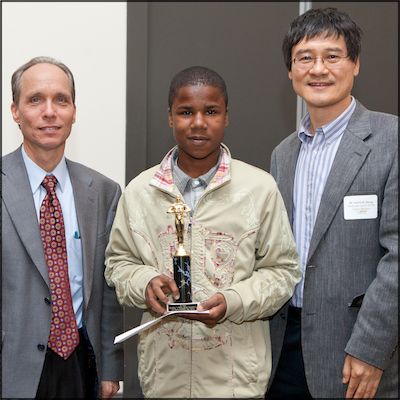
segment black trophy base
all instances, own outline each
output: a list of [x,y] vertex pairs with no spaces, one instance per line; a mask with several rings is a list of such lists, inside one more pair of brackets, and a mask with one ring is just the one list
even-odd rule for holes
[[167,312],[176,311],[196,311],[199,303],[197,302],[192,302],[188,303],[171,303],[167,304]]

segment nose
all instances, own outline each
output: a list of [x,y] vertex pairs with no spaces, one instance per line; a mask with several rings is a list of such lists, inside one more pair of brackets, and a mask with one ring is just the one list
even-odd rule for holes
[[51,100],[49,100],[45,102],[44,105],[43,113],[44,117],[49,118],[51,118],[55,116],[55,110],[54,105],[53,105]]
[[314,62],[310,70],[308,71],[311,73],[318,74],[322,74],[327,73],[327,69],[324,61],[322,57],[317,57],[314,61]]
[[192,128],[204,129],[207,128],[207,124],[204,115],[200,112],[199,112],[195,114],[194,115],[191,126],[192,126]]

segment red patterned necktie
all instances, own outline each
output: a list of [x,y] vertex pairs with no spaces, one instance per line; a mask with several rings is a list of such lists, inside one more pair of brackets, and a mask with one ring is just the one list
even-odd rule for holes
[[40,209],[40,225],[41,237],[44,249],[45,257],[47,263],[50,286],[52,312],[52,316],[48,347],[65,359],[69,357],[79,343],[79,335],[72,303],[72,299],[68,274],[68,265],[64,222],[61,207],[55,191],[57,180],[52,174],[45,177],[42,183],[47,192]]

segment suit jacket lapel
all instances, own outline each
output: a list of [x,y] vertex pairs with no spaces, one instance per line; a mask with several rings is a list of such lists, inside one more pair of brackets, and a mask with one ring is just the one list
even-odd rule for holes
[[283,198],[287,211],[289,219],[291,226],[293,226],[293,194],[294,182],[297,160],[302,142],[298,139],[297,132],[291,139],[289,143],[287,156],[287,160],[285,164],[285,170],[280,172],[281,176],[278,179],[284,183],[279,185],[279,189]]
[[85,308],[87,307],[90,297],[93,284],[93,272],[97,231],[97,211],[98,207],[96,191],[91,187],[92,183],[92,177],[88,174],[77,164],[67,159],[67,164],[73,189],[77,217],[81,238],[82,247],[84,286],[84,296]]
[[3,162],[2,171],[3,171],[2,182],[2,194],[3,200],[17,231],[21,241],[47,285],[49,285],[48,270],[44,257],[43,247],[40,235],[40,229],[34,204],[30,183],[22,156],[20,148],[10,154],[7,162]]
[[363,140],[371,134],[368,112],[358,101],[356,108],[344,133],[335,158],[322,196],[320,206],[310,244],[308,259],[312,257],[322,237],[327,230],[343,200],[344,196],[347,192],[362,165],[371,149]]

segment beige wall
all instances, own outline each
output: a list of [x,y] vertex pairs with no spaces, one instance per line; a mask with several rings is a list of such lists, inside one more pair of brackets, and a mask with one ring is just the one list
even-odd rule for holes
[[33,57],[41,55],[54,57],[67,64],[75,76],[77,97],[77,119],[68,142],[66,152],[67,157],[93,168],[115,180],[123,187],[125,178],[125,136],[126,106],[126,2],[81,2],[52,2],[14,3],[2,3],[2,140],[2,155],[6,154],[15,149],[22,141],[21,133],[12,119],[10,111],[11,97],[10,79],[14,70]]

